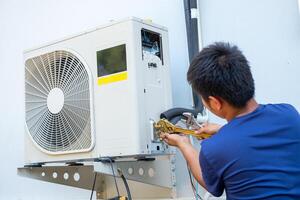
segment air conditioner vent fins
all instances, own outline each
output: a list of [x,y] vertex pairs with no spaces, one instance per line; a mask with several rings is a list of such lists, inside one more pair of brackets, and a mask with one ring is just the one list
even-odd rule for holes
[[92,144],[91,128],[90,97],[89,75],[83,63],[73,54],[67,51],[59,50],[28,59],[25,64],[25,90],[26,124],[30,135],[35,144],[40,148],[48,153],[53,154],[68,153],[86,151],[91,148]]

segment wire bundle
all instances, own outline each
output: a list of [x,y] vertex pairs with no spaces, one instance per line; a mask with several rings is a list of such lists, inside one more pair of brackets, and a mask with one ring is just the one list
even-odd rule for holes
[[[119,199],[121,197],[120,195],[119,188],[117,182],[115,173],[113,165],[113,159],[109,157],[104,157],[106,158],[102,158],[98,161],[103,162],[109,162],[111,167],[112,173],[114,180],[116,191]],[[130,189],[126,179],[122,172],[120,168],[117,169],[120,176],[124,183],[126,190],[128,198],[128,200],[132,200]],[[97,172],[95,172],[94,180],[93,182],[92,189],[90,197],[90,200],[92,200],[93,196],[93,193],[95,188],[97,176]]]

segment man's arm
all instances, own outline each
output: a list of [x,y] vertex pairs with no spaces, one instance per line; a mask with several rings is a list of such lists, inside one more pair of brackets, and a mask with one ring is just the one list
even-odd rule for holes
[[203,181],[201,169],[199,161],[199,152],[192,146],[188,137],[176,134],[162,134],[161,137],[165,142],[172,146],[175,146],[179,148],[179,149],[182,153],[190,168],[192,173],[195,178],[199,184],[205,188],[206,188],[204,181]]
[[199,159],[199,152],[190,144],[179,144],[178,148],[179,148],[187,162],[190,168],[192,174],[199,184],[206,189],[206,186],[202,176],[202,172]]
[[[174,146],[178,147],[181,152],[182,153],[190,168],[193,175],[199,184],[206,189],[207,189],[205,183],[203,179],[202,173],[199,156],[199,153],[191,144],[188,137],[176,134],[162,134],[161,137],[165,142],[172,146]],[[221,127],[221,125],[215,124],[206,124],[196,132],[199,134],[203,132],[207,133],[212,134],[216,133]]]

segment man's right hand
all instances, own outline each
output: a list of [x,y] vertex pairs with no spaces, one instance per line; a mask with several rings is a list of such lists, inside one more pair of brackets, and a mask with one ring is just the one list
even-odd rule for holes
[[222,125],[217,124],[213,123],[206,123],[201,126],[203,127],[197,130],[196,131],[197,134],[205,133],[213,135],[214,134],[219,131],[222,126]]

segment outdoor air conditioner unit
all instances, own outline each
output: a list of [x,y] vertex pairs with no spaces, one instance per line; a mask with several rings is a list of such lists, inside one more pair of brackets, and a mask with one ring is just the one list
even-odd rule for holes
[[41,163],[90,159],[102,157],[142,156],[166,153],[168,148],[157,139],[154,133],[152,123],[159,119],[160,113],[172,107],[169,65],[168,37],[166,28],[135,18],[131,18],[126,20],[115,22],[36,48],[24,52],[25,67],[25,163]]

